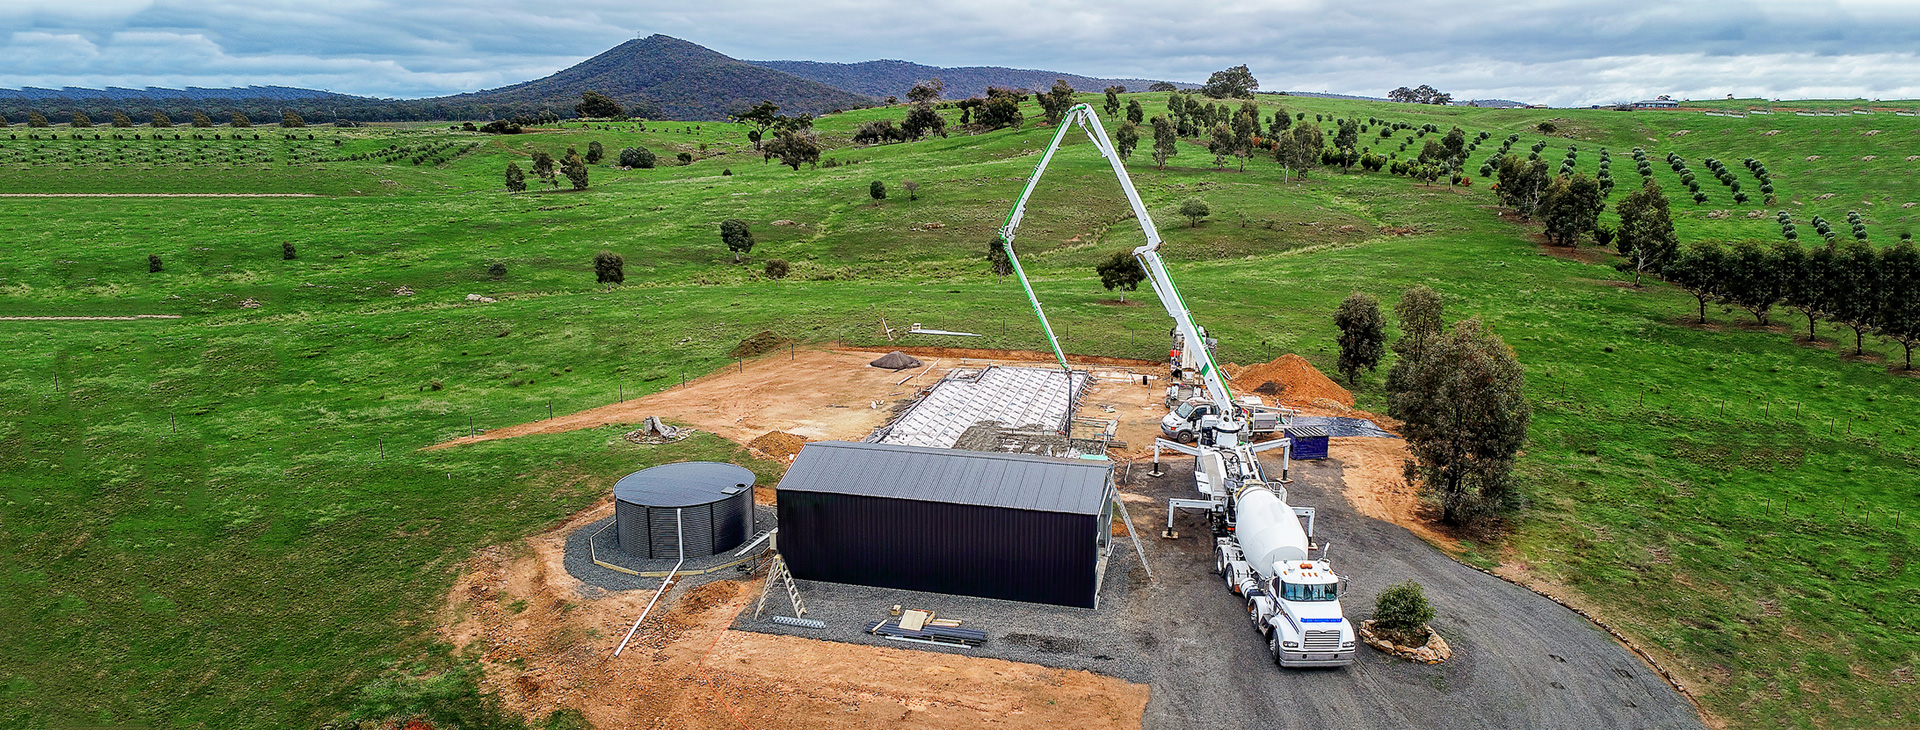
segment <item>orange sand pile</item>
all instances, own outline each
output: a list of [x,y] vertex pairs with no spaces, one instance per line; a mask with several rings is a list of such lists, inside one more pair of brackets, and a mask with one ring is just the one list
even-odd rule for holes
[[764,455],[768,458],[784,462],[790,462],[807,442],[805,438],[793,434],[775,430],[767,433],[750,441],[748,446]]
[[1289,353],[1267,363],[1260,363],[1243,368],[1234,373],[1230,382],[1233,388],[1240,393],[1257,393],[1267,395],[1282,403],[1305,406],[1314,404],[1315,400],[1324,398],[1350,408],[1354,405],[1354,398],[1349,392],[1327,377],[1300,356]]

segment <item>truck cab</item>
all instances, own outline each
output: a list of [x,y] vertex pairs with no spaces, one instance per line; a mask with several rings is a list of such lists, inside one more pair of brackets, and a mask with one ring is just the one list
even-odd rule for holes
[[1354,661],[1356,636],[1352,625],[1345,617],[1339,600],[1345,581],[1335,574],[1325,561],[1291,561],[1275,565],[1275,574],[1264,587],[1273,613],[1266,620],[1270,651],[1277,665],[1290,668],[1347,666]]

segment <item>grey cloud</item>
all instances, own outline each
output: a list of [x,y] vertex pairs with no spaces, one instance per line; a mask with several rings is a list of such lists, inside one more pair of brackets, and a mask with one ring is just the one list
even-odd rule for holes
[[1134,0],[1031,2],[980,0],[941,8],[904,0],[834,0],[779,6],[741,0],[636,4],[620,0],[573,0],[562,4],[496,0],[428,0],[330,4],[281,0],[115,0],[93,3],[19,0],[0,11],[0,86],[286,84],[381,96],[437,95],[505,85],[545,75],[635,36],[666,32],[741,58],[843,61],[896,58],[936,65],[1004,65],[1084,74],[1198,81],[1225,66],[1248,63],[1267,88],[1379,95],[1400,84],[1432,83],[1462,98],[1495,96],[1568,104],[1617,100],[1658,93],[1796,94],[1798,90],[1885,96],[1920,87],[1912,53],[1920,39],[1920,5],[1772,1],[1696,2],[1553,0],[1502,5],[1464,0],[1390,4],[1327,0],[1291,0],[1188,6]]

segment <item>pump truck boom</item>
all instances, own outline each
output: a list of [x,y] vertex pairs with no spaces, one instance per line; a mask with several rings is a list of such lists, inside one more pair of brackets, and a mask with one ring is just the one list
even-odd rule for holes
[[[1173,322],[1177,343],[1174,367],[1186,365],[1204,390],[1190,401],[1213,406],[1195,422],[1195,443],[1191,446],[1156,438],[1153,473],[1157,475],[1162,448],[1192,456],[1198,499],[1170,498],[1167,536],[1174,537],[1174,516],[1181,510],[1205,510],[1214,545],[1215,568],[1230,591],[1243,597],[1251,624],[1266,640],[1275,662],[1284,667],[1345,666],[1353,662],[1356,636],[1338,601],[1347,581],[1332,571],[1324,545],[1313,545],[1314,509],[1289,506],[1285,486],[1291,441],[1285,437],[1255,445],[1242,438],[1249,421],[1259,417],[1234,398],[1212,355],[1204,332],[1194,321],[1157,252],[1162,239],[1092,107],[1080,103],[1068,111],[998,234],[1057,354],[1061,352],[1013,251],[1013,242],[1028,201],[1071,125],[1080,127],[1111,166],[1147,242],[1132,251]],[[1259,459],[1259,452],[1283,448],[1281,480],[1268,480]]]

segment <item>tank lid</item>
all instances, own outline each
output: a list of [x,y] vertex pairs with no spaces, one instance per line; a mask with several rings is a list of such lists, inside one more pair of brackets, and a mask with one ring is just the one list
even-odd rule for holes
[[623,477],[614,485],[614,495],[617,501],[653,507],[687,507],[712,503],[754,485],[755,477],[751,471],[737,465],[713,462],[681,462],[652,467]]

